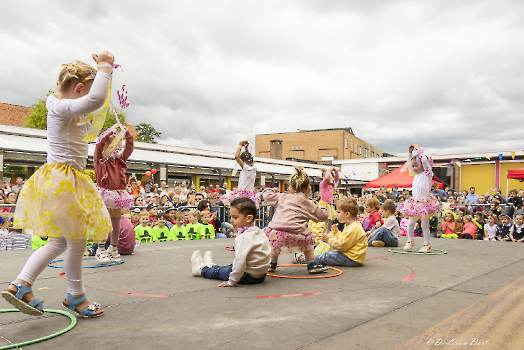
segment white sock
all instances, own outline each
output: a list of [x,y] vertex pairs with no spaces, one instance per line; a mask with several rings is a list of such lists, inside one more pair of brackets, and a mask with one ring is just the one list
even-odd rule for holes
[[429,222],[429,218],[422,218],[421,221],[421,225],[423,233],[424,240],[424,244],[427,245],[431,244],[430,243],[430,233]]
[[410,218],[408,222],[407,229],[408,240],[411,241],[415,240],[414,239],[414,230],[416,223],[415,219],[414,218]]

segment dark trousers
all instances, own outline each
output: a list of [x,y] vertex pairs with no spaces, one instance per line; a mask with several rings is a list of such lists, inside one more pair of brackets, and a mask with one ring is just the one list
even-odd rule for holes
[[[227,266],[221,266],[215,265],[212,267],[205,267],[202,269],[201,276],[206,278],[227,281],[229,280],[229,276],[232,270],[233,265],[231,264]],[[258,278],[256,278],[245,272],[238,282],[238,284],[254,284],[263,282],[266,278],[266,274]]]

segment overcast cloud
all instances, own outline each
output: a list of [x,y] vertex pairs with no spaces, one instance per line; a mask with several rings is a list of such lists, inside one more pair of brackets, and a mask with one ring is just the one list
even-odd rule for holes
[[0,59],[0,102],[28,106],[52,89],[61,64],[78,59],[90,62],[90,54],[105,49],[113,52],[125,73],[115,73],[115,84],[127,83],[130,106],[127,110],[130,124],[150,123],[163,134],[160,142],[189,147],[234,152],[239,139],[246,138],[254,142],[255,134],[326,128],[352,127],[356,136],[390,153],[402,155],[413,141],[434,153],[523,150],[522,135],[524,76],[522,65],[524,61],[524,3],[520,1],[460,1],[446,0],[404,1],[385,0],[251,1],[47,1],[15,1],[3,4],[0,14],[0,41],[2,48]]

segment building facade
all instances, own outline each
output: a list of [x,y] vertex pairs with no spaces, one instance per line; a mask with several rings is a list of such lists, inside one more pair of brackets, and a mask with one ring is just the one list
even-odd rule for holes
[[351,128],[338,128],[334,129],[310,130],[300,130],[296,132],[289,133],[261,134],[255,136],[255,156],[283,160],[304,160],[327,163],[336,160],[340,160],[364,158],[376,158],[384,156],[384,152],[368,142],[362,140],[355,136]]

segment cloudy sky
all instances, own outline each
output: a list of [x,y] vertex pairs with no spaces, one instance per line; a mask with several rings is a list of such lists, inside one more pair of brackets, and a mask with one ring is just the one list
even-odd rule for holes
[[0,102],[29,106],[53,87],[61,64],[74,60],[91,61],[90,53],[109,49],[125,70],[115,74],[115,84],[127,83],[129,95],[128,119],[131,124],[150,123],[163,134],[160,142],[189,147],[234,152],[238,140],[246,138],[254,142],[255,134],[326,128],[352,127],[357,137],[372,143],[386,152],[401,155],[411,142],[417,142],[433,153],[523,150],[524,90],[524,1],[449,0],[399,1],[394,0],[200,1],[32,1],[18,0],[3,4],[0,14],[0,75]]

